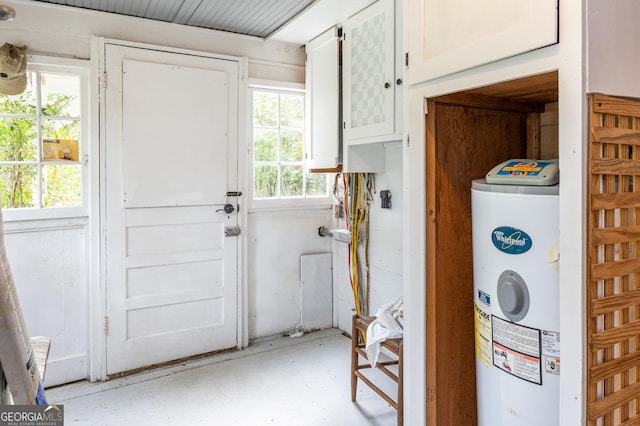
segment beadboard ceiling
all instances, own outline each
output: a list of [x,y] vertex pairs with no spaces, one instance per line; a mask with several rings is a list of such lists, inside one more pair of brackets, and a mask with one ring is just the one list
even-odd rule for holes
[[36,0],[43,2],[138,17],[184,25],[224,31],[266,38],[310,5],[315,0],[159,0]]
[[[304,31],[317,31],[314,36],[356,12],[372,2],[371,0],[199,0],[34,0],[40,2],[112,13],[223,31],[301,44],[309,40],[309,34]],[[299,18],[303,18],[302,31],[293,31],[286,29]],[[318,28],[309,28],[308,22]],[[301,25],[294,25],[294,29]],[[279,29],[282,35],[278,36]]]

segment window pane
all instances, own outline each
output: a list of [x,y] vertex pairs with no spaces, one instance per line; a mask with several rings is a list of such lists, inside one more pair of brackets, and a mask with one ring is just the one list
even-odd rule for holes
[[284,127],[302,129],[304,124],[304,97],[300,95],[281,95],[281,126]]
[[43,119],[41,124],[43,137],[45,139],[79,139],[80,135],[80,122],[76,120],[63,120]]
[[306,176],[306,192],[308,196],[327,196],[327,174],[323,173],[307,173]]
[[269,127],[277,127],[277,115],[278,111],[277,107],[278,103],[278,95],[274,93],[258,92],[254,92],[254,103],[253,108],[254,114],[254,126]]
[[47,73],[40,73],[41,88],[40,86],[42,115],[56,116],[75,117],[80,117],[80,81],[79,76]]
[[301,131],[294,131],[290,130],[288,131],[282,131],[281,138],[282,136],[281,146],[282,154],[281,160],[289,162],[298,161],[303,161],[303,136]]
[[79,141],[71,139],[43,139],[43,161],[79,161]]
[[278,198],[278,170],[277,166],[259,165],[254,167],[254,198]]
[[33,165],[6,165],[0,167],[0,188],[2,200],[2,208],[11,208],[34,207],[36,203],[37,193],[37,168]]
[[64,160],[79,161],[79,147],[80,125],[79,121],[73,120],[42,120],[43,152],[43,160],[63,161]]
[[267,162],[274,162],[278,160],[278,153],[277,132],[272,130],[254,129],[254,161]]
[[303,170],[302,166],[282,166],[282,197],[288,197],[303,196]]
[[81,190],[81,165],[47,165],[43,167],[43,206],[47,207],[80,206],[82,203]]
[[36,121],[32,119],[20,118],[5,118],[0,120],[0,160],[5,161],[37,161],[37,148],[36,144],[37,134]]
[[0,114],[18,114],[35,115],[37,111],[33,87],[33,82],[35,78],[35,73],[31,72],[27,72],[27,87],[23,93],[16,95],[9,96],[9,95],[0,94]]

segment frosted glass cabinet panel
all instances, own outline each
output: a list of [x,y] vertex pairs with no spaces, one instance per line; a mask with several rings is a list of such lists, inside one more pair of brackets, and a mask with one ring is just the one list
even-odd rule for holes
[[558,43],[558,0],[485,0],[480,2],[464,0],[409,0],[409,58],[408,77],[411,84],[418,83],[553,44]]
[[395,49],[395,9],[393,0],[380,0],[348,20],[343,27],[343,114],[345,143],[363,143],[355,140],[395,134],[395,110],[396,88],[401,82],[395,75],[396,54]]

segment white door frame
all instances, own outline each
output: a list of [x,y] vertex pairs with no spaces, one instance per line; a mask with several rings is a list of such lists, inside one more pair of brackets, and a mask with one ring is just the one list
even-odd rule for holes
[[[242,149],[242,141],[246,140],[247,116],[239,112],[246,110],[247,78],[247,58],[216,54],[98,37],[91,37],[91,68],[98,71],[93,75],[100,76],[90,87],[90,101],[98,100],[100,107],[99,117],[91,117],[98,121],[90,123],[92,131],[92,161],[90,165],[90,173],[93,182],[97,181],[98,195],[90,207],[91,224],[90,228],[90,252],[101,254],[90,259],[89,311],[90,328],[88,366],[90,381],[107,380],[105,320],[106,306],[106,239],[105,203],[106,184],[105,180],[106,164],[106,128],[105,99],[102,79],[105,69],[105,53],[107,44],[138,48],[150,49],[167,52],[236,61],[239,65],[238,108],[235,112],[238,116],[238,186],[237,190],[247,195],[246,169],[247,165],[246,150]],[[248,346],[248,322],[246,270],[246,247],[247,199],[240,197],[237,201],[240,207],[238,213],[238,225],[242,231],[238,238],[237,284],[238,288],[237,325],[238,349]]]

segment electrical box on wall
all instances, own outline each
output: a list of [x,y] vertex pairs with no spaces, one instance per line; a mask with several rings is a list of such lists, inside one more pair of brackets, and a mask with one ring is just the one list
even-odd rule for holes
[[388,190],[383,190],[380,192],[381,204],[381,208],[386,209],[390,209],[391,207],[391,192]]

